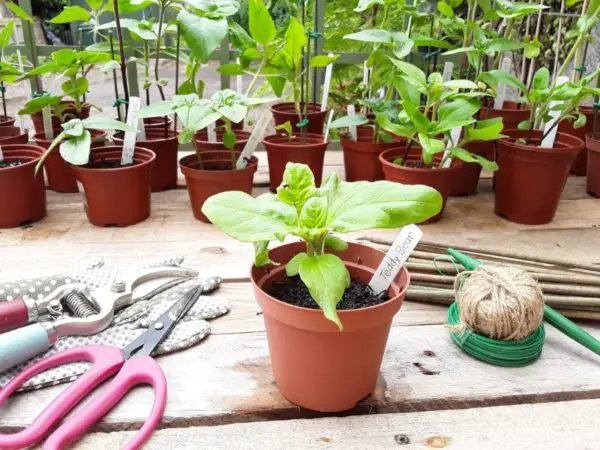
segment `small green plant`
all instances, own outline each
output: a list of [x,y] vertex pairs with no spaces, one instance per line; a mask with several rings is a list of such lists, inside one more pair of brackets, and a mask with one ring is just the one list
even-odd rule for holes
[[294,138],[293,129],[290,121],[286,121],[286,122],[280,125],[276,126],[276,130],[279,131],[283,131],[287,137],[288,138],[288,142],[291,142]]
[[335,309],[350,281],[350,275],[342,260],[334,254],[326,253],[326,249],[343,250],[348,245],[333,233],[345,233],[377,228],[396,228],[426,220],[439,212],[442,205],[441,195],[434,188],[418,185],[405,185],[385,181],[352,183],[340,181],[334,172],[318,189],[315,185],[314,176],[307,165],[288,162],[281,185],[275,194],[264,194],[256,198],[242,192],[233,191],[221,193],[209,198],[202,208],[204,214],[227,234],[240,241],[254,243],[256,252],[255,265],[260,266],[269,264],[268,247],[270,241],[282,241],[288,236],[298,236],[306,242],[306,252],[299,253],[286,265],[287,276],[299,275],[315,301],[323,311],[326,318],[336,323],[341,331],[343,327]]

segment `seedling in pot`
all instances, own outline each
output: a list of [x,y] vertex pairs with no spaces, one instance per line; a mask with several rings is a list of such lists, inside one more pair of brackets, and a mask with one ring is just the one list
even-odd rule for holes
[[292,126],[290,121],[288,121],[284,123],[275,127],[277,131],[283,131],[286,136],[287,136],[288,140],[288,142],[291,142],[295,137],[294,135]]
[[340,330],[344,328],[335,310],[351,282],[349,273],[341,258],[325,250],[342,251],[348,244],[334,234],[378,228],[396,228],[423,221],[439,212],[442,205],[441,195],[433,188],[419,185],[411,186],[385,181],[352,183],[340,181],[334,172],[318,189],[315,185],[314,177],[307,165],[288,162],[283,181],[276,194],[264,194],[256,198],[242,192],[230,191],[211,196],[205,203],[201,211],[228,235],[240,241],[254,243],[256,252],[255,263],[258,267],[271,263],[268,251],[270,241],[282,241],[288,236],[301,237],[306,243],[306,252],[299,253],[286,265],[287,277],[299,276],[313,299],[323,311],[326,318],[337,324]]

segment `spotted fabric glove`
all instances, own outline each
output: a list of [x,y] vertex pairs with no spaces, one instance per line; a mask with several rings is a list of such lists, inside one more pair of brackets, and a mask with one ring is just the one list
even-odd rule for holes
[[[149,326],[175,302],[180,299],[192,288],[202,284],[202,279],[192,279],[170,288],[145,301],[140,301],[121,311],[117,312],[110,327],[100,333],[89,336],[69,336],[62,338],[47,352],[23,364],[0,374],[0,387],[4,386],[16,375],[39,360],[58,352],[76,347],[93,344],[101,344],[123,348],[140,336]],[[56,276],[26,279],[8,283],[0,283],[0,298],[11,300],[15,298],[41,298],[63,284],[82,281],[92,289],[109,284],[116,278],[124,278],[128,271],[163,265],[178,265],[184,260],[179,257],[156,260],[139,266],[126,268],[106,267],[103,261],[98,259],[83,262],[68,269],[64,274]],[[223,315],[229,311],[228,302],[221,297],[203,294],[163,343],[155,351],[156,355],[174,352],[197,344],[210,334],[210,324],[206,321]],[[75,380],[90,367],[90,363],[78,362],[64,365],[37,375],[24,384],[21,390],[37,389]]]

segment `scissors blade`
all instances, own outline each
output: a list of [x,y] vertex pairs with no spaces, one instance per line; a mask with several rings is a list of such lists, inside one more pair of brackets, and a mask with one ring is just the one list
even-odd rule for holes
[[217,277],[213,277],[208,279],[200,285],[195,287],[186,293],[181,299],[176,302],[151,325],[148,330],[140,336],[133,342],[123,349],[124,354],[126,359],[136,356],[146,355],[150,356],[156,348],[172,331],[180,321],[194,305],[202,293],[214,290],[220,284],[221,279]]

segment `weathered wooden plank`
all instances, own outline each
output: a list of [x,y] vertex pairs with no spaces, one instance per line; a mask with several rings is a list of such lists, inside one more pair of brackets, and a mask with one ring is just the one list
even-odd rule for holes
[[[379,383],[373,395],[358,405],[352,414],[421,411],[600,398],[600,364],[597,357],[549,327],[546,345],[541,359],[532,366],[518,369],[491,366],[470,358],[451,342],[445,325],[392,327]],[[185,351],[160,358],[160,363],[166,374],[169,385],[169,399],[162,427],[178,427],[225,424],[244,421],[315,417],[314,413],[297,408],[282,397],[273,381],[264,332],[210,336],[204,343]],[[30,424],[35,415],[56,396],[62,386],[15,396],[0,412],[0,433]],[[125,430],[132,426],[139,426],[146,418],[154,400],[149,389],[143,388],[133,392],[104,419],[98,430]],[[600,335],[598,328],[590,330]]]
[[[469,450],[526,449],[563,450],[579,450],[596,448],[599,432],[590,422],[590,418],[596,416],[600,406],[599,399],[556,403],[493,407],[464,410],[404,413],[249,423],[241,423],[211,427],[194,427],[182,429],[168,429],[157,431],[144,448],[150,450],[214,448],[251,449],[363,449],[404,449],[443,448]],[[136,432],[94,433],[81,441],[77,448],[84,450],[102,448],[122,448]]]

